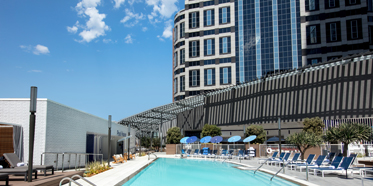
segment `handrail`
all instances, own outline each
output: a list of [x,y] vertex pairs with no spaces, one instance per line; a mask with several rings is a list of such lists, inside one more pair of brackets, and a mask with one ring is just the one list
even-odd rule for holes
[[81,176],[76,174],[77,175],[73,175],[71,178],[67,177],[63,178],[60,182],[59,186],[61,186],[62,182],[65,180],[69,180],[69,184],[70,186],[72,181],[73,182],[78,185],[81,186],[83,186],[74,180],[72,179],[76,177],[77,177],[81,179],[89,184],[93,186],[97,186],[96,185],[86,179]]
[[[56,155],[56,159],[55,159],[54,163],[56,163],[56,165],[55,169],[58,170],[58,157],[61,153],[62,157],[62,173],[64,170],[64,157],[65,155],[69,155],[68,164],[68,168],[70,168],[70,163],[71,155],[75,155],[75,170],[77,170],[77,159],[79,154],[79,162],[78,166],[80,167],[80,163],[81,157],[82,155],[87,156],[93,155],[94,156],[101,156],[101,163],[103,163],[103,154],[88,153],[76,152],[44,152],[42,153],[41,154],[41,165],[43,162],[43,155],[50,154],[54,154]],[[87,157],[86,159],[86,164],[87,162]]]
[[279,172],[277,172],[271,177],[270,181],[272,181],[272,180],[276,175],[277,177],[277,174],[282,170],[286,170],[283,168],[287,167],[285,165],[284,159],[283,162],[283,167],[282,168],[277,171]]
[[259,170],[268,160],[272,160],[270,158],[268,159],[261,165],[254,171],[254,175],[258,169]]
[[152,154],[156,157],[154,158],[157,159],[157,157],[154,153],[148,153],[148,160],[150,160],[150,155]]

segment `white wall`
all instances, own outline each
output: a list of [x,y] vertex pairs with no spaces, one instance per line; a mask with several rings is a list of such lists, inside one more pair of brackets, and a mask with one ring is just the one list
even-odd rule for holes
[[[92,134],[96,134],[102,136],[107,136],[108,130],[108,122],[107,120],[78,110],[47,99],[38,99],[37,103],[36,122],[34,152],[34,164],[40,164],[41,156],[41,152],[75,152],[86,153],[86,137],[87,133]],[[29,99],[0,99],[0,122],[16,124],[22,125],[24,129],[24,161],[28,162],[29,116]],[[117,135],[117,131],[118,131],[128,134],[127,127],[118,124],[112,123],[112,139],[119,139],[122,137]],[[47,155],[42,164],[53,164],[54,166],[55,155]],[[107,138],[103,142],[103,150],[106,155]],[[132,134],[131,142],[131,146],[135,146],[135,138]],[[75,165],[75,154],[71,158],[71,166]],[[69,157],[65,156],[65,168]],[[81,158],[81,165],[84,164],[85,159]],[[59,168],[61,165],[61,155],[59,158]],[[115,152],[115,150],[112,146],[112,151]],[[134,130],[130,130],[133,134]],[[114,148],[117,144],[113,144]]]

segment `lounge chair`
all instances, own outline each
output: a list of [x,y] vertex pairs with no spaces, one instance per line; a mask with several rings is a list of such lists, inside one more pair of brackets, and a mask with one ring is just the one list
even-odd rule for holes
[[330,172],[335,173],[335,172],[339,173],[345,171],[346,171],[346,178],[347,176],[347,171],[349,168],[354,159],[354,157],[345,157],[339,167],[335,168],[336,167],[321,167],[317,169],[314,169],[314,174],[317,175],[317,172],[321,172],[322,176],[323,178],[325,173],[326,172]]
[[228,158],[231,158],[233,155],[235,150],[229,150],[228,154]]
[[332,152],[331,153],[330,152],[324,161],[325,162],[329,163],[330,165],[333,160],[334,160],[335,154],[336,153]]
[[276,160],[272,161],[271,160],[271,165],[273,165],[274,163],[275,166],[278,165],[280,166],[280,163],[285,162],[287,162],[289,157],[290,157],[291,153],[286,153],[283,159],[281,160],[274,161]]
[[235,157],[235,158],[240,159],[240,158],[244,158],[244,150],[239,150],[236,156]]
[[124,163],[125,160],[123,158],[122,160],[119,154],[115,154],[112,156],[114,160],[112,163],[116,163],[114,164],[119,163]]
[[183,154],[182,152],[182,157],[183,155],[190,156],[191,150],[192,149],[188,149],[185,153],[185,150]]
[[[127,163],[128,157],[126,153],[122,156],[122,154],[119,154],[119,159],[124,163],[125,160]],[[131,159],[131,155],[130,153],[130,157]]]
[[[24,175],[24,181],[27,181],[28,171],[28,167],[24,166],[23,168],[10,168],[0,169],[0,174],[5,173],[5,174],[14,175]],[[34,172],[35,178],[36,180],[37,178],[37,169],[32,169],[33,174]]]
[[6,173],[0,173],[0,178],[2,179],[6,178],[5,179],[6,184],[4,185],[8,186],[9,184],[9,176],[8,175],[10,174]]
[[305,162],[301,163],[297,163],[297,162],[290,163],[287,165],[290,169],[291,171],[294,167],[296,171],[296,167],[299,165],[308,165],[306,164],[310,165],[312,162],[315,156],[315,154],[309,154],[309,155]]
[[267,165],[269,165],[270,162],[271,164],[271,161],[275,161],[282,160],[282,159],[285,155],[285,152],[282,152],[277,160],[276,158],[271,160],[267,161]]
[[195,149],[194,153],[193,153],[192,157],[196,156],[197,157],[200,150],[199,149]]
[[222,153],[217,157],[221,158],[228,157],[228,153],[227,155],[228,151],[226,150],[222,150]]
[[342,161],[343,157],[339,156],[338,156],[336,157],[335,157],[330,166],[324,167],[311,167],[310,170],[312,170],[308,173],[312,174],[313,173],[316,177],[318,170],[322,170],[321,171],[325,169],[327,170],[330,169],[337,169],[340,165]]
[[207,156],[210,158],[215,157],[217,154],[218,150],[215,150],[211,151],[211,153]]
[[[294,163],[298,161],[300,154],[301,153],[295,153],[292,159],[284,162],[285,164],[285,165],[290,163]],[[279,165],[281,168],[281,164],[283,164],[282,160],[280,163],[279,161]]]
[[[263,159],[259,159],[258,163],[261,164],[268,160],[274,160],[278,154],[278,151],[277,151],[273,153],[272,157]],[[249,150],[246,151],[248,155],[249,151]]]
[[[27,168],[27,166],[17,166],[17,162],[18,163],[22,162],[15,153],[4,153],[3,155],[7,161],[8,161],[11,166],[11,168],[16,168],[14,169],[23,168]],[[51,170],[53,175],[54,173],[54,169],[53,165],[33,165],[33,169],[40,170],[42,170],[44,172],[44,176],[46,176],[46,172],[47,170]]]
[[319,167],[321,166],[326,156],[324,155],[319,155],[315,162],[312,164],[308,165],[304,164],[306,165],[297,165],[296,168],[297,169],[298,167],[301,173],[303,168],[305,168],[309,167],[307,168]]

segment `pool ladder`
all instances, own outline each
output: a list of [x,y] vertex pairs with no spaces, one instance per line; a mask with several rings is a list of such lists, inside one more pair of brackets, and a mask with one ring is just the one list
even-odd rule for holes
[[153,153],[148,153],[148,160],[150,160],[150,156],[151,154],[155,156],[155,159],[157,159],[157,156]]
[[75,177],[77,177],[81,179],[89,184],[93,186],[97,186],[96,185],[84,178],[79,175],[73,175],[71,178],[67,177],[63,178],[60,182],[59,186],[61,186],[63,181],[65,180],[69,180],[69,186],[71,186],[71,182],[75,183],[76,185],[83,186],[74,180],[72,179]]
[[254,172],[254,175],[258,169],[259,170],[268,160],[272,160],[271,159],[267,159],[264,163],[261,163],[263,164],[259,166]]
[[284,174],[285,173],[285,169],[284,168],[286,167],[284,159],[282,163],[283,164],[282,168],[277,172],[275,173],[277,174],[275,174],[271,177],[270,181],[272,181],[272,179],[276,176],[277,176],[278,173],[282,170],[284,170]]

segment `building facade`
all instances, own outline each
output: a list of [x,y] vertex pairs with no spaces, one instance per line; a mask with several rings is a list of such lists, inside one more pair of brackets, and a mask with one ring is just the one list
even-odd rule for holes
[[300,5],[299,0],[255,0],[251,1],[235,0],[185,0],[185,9],[178,12],[175,16],[173,34],[173,97],[175,101],[211,90],[221,89],[228,86],[250,81],[266,75],[281,71],[295,69],[302,65],[301,51]]
[[373,31],[373,0],[300,0],[301,16],[302,44],[302,55],[303,65],[309,65],[358,53],[369,50],[373,47],[372,33]]

